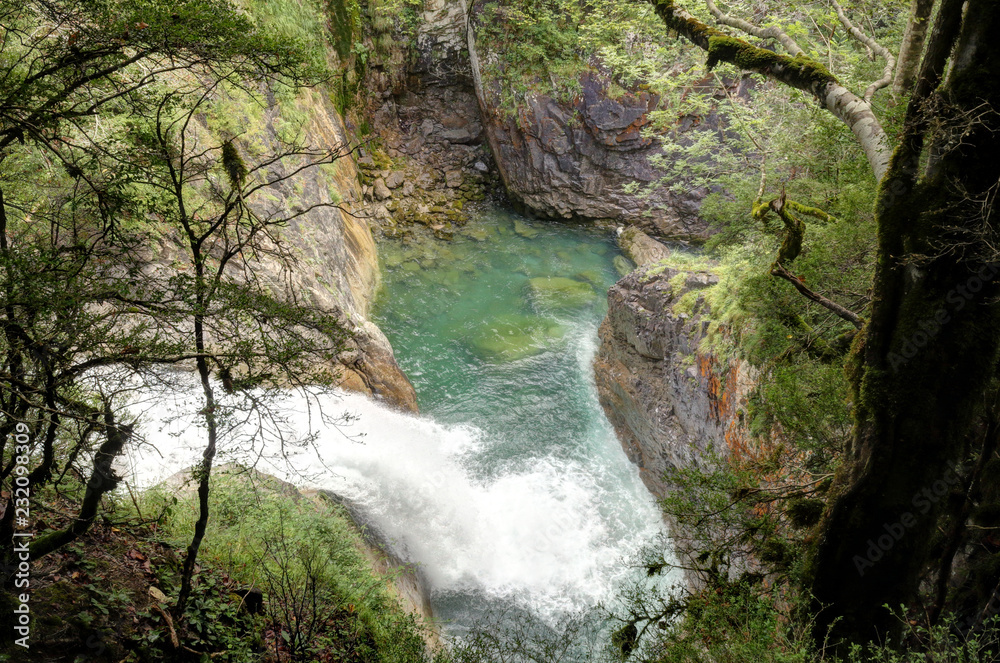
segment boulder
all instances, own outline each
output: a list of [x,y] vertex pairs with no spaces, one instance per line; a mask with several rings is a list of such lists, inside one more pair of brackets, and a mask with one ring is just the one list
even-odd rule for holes
[[382,177],[375,180],[373,187],[373,192],[376,199],[381,200],[385,200],[393,196]]
[[512,314],[498,317],[481,325],[473,334],[469,340],[470,346],[479,357],[488,361],[513,361],[539,354],[554,342],[562,337],[564,333],[562,326],[550,320],[538,317]]
[[390,189],[395,189],[404,184],[405,177],[402,171],[394,171],[385,178],[385,184]]
[[528,280],[528,294],[535,306],[544,309],[561,309],[578,308],[592,305],[597,299],[597,294],[593,287],[588,283],[565,277],[537,277]]
[[655,263],[670,258],[670,249],[635,226],[630,226],[621,232],[618,238],[619,245],[625,255],[639,266]]

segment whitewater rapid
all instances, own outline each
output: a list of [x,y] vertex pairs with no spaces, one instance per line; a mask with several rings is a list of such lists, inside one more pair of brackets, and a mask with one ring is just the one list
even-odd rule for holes
[[[268,423],[263,435],[255,434],[257,420],[231,431],[221,446],[215,465],[231,462],[247,465],[299,486],[330,490],[349,500],[377,528],[401,558],[419,564],[434,593],[471,593],[512,602],[543,618],[554,618],[566,612],[586,608],[608,597],[625,560],[660,528],[654,505],[639,485],[620,487],[608,475],[633,468],[608,466],[627,462],[621,452],[587,462],[572,457],[543,455],[488,477],[478,476],[475,459],[502,442],[469,425],[442,425],[429,418],[401,413],[359,394],[340,392],[326,395],[285,394],[279,408],[288,414],[285,423]],[[149,487],[198,462],[206,436],[198,424],[197,389],[157,394],[133,405],[145,443],[128,454],[126,471],[137,488]],[[329,423],[346,415],[355,419],[348,423]]]

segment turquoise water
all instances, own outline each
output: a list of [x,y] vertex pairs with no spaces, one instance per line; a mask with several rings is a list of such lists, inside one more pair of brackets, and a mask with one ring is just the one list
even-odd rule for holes
[[[453,456],[477,497],[472,505],[461,505],[458,517],[483,530],[468,540],[448,530],[423,530],[423,537],[456,537],[464,553],[452,556],[450,542],[441,545],[443,559],[421,559],[435,577],[447,577],[447,582],[432,583],[435,612],[458,630],[497,605],[531,614],[548,623],[608,598],[634,550],[661,529],[658,512],[619,444],[598,403],[592,373],[598,326],[606,313],[606,291],[620,276],[614,263],[622,261],[610,232],[582,226],[530,221],[498,208],[481,213],[448,242],[433,239],[382,242],[383,288],[373,318],[392,342],[397,360],[415,386],[422,416],[453,430],[464,427],[475,442]],[[435,571],[436,564],[451,568],[445,575]],[[451,486],[439,487],[446,496]]]

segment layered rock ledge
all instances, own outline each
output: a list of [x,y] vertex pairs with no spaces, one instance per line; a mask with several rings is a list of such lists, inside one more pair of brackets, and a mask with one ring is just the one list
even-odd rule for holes
[[594,363],[599,399],[629,459],[639,467],[641,478],[654,495],[662,498],[670,492],[669,473],[676,468],[703,467],[708,461],[709,448],[722,452],[744,443],[743,412],[747,395],[756,375],[752,367],[738,359],[722,359],[704,343],[710,322],[710,310],[705,296],[719,280],[710,270],[686,270],[671,266],[670,257],[657,263],[642,265],[616,284],[608,293],[609,311],[599,330],[601,344]]

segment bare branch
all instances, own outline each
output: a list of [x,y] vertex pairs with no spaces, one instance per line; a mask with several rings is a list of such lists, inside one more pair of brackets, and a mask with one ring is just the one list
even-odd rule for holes
[[771,26],[767,28],[761,28],[741,19],[730,16],[722,12],[717,6],[713,0],[706,0],[706,6],[719,23],[732,27],[752,36],[764,39],[773,39],[778,41],[789,55],[793,57],[805,54],[803,51],[789,35],[776,26]]
[[856,328],[861,329],[863,325],[863,320],[856,314],[851,311],[827,298],[822,296],[808,288],[800,278],[792,274],[781,264],[777,262],[772,265],[770,272],[772,275],[783,279],[791,283],[801,294],[831,311],[840,317],[852,323]]
[[887,49],[853,25],[837,0],[830,0],[841,23],[852,37],[872,51],[885,59],[886,63],[882,77],[869,85],[866,89],[863,96],[865,102],[869,104],[875,92],[891,84],[895,67],[895,58]]

